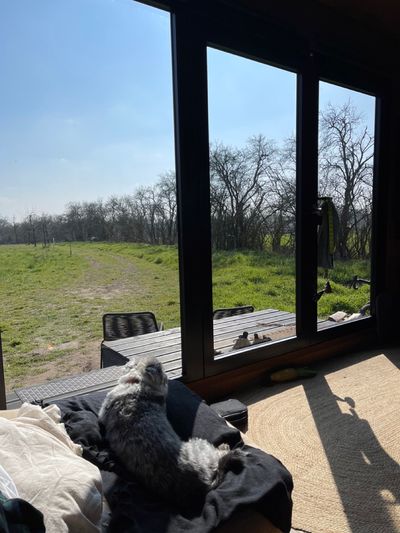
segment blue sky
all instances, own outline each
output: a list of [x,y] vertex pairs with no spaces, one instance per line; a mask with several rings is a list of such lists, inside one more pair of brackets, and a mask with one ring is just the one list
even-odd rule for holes
[[[169,14],[129,0],[0,0],[0,70],[2,79],[0,93],[0,217],[21,219],[29,213],[61,213],[69,201],[86,201],[132,193],[137,186],[154,183],[161,173],[174,169],[172,81]],[[261,133],[278,141],[295,132],[295,74],[215,50],[208,51],[210,139],[241,146],[250,135]],[[321,102],[343,103],[349,98],[349,91],[322,84]],[[353,93],[353,100],[369,122],[373,122],[373,98]]]

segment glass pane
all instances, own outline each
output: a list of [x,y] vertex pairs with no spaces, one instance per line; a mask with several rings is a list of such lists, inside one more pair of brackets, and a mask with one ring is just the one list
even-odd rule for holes
[[318,228],[318,281],[317,285],[318,317],[318,330],[367,317],[370,313],[371,241],[371,228],[372,216],[375,98],[358,92],[327,83],[320,82],[319,152],[319,192],[320,224]]
[[232,352],[254,344],[265,344],[295,336],[295,204],[296,191],[295,178],[296,78],[295,74],[235,55],[209,48],[208,59],[210,154],[213,268],[214,344],[215,355]]
[[[2,4],[0,30],[2,82],[0,86],[0,280],[0,318],[8,389],[99,368],[100,344],[103,338],[102,317],[104,313],[152,311],[166,329],[180,325],[173,128],[172,76],[169,13],[127,0],[82,0],[78,1],[28,0],[4,0]],[[180,359],[179,334],[175,354]]]

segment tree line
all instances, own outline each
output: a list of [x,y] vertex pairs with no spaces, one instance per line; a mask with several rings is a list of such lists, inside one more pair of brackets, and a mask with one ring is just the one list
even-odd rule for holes
[[[260,135],[250,138],[244,147],[234,147],[219,143],[210,145],[210,165],[212,244],[215,250],[251,249],[262,250],[267,248],[277,253],[293,253],[295,242],[296,178],[296,140],[292,137],[279,144]],[[175,174],[168,171],[154,185],[138,187],[131,195],[112,196],[106,200],[69,203],[61,215],[29,214],[20,223],[0,218],[0,243],[23,243],[46,246],[55,241],[104,241],[158,244],[177,244],[177,210]],[[349,102],[339,107],[328,105],[320,115],[319,168],[319,195],[331,196],[338,212],[340,225],[338,255],[342,258],[368,258],[370,251],[372,200],[373,155],[374,139],[356,109]]]

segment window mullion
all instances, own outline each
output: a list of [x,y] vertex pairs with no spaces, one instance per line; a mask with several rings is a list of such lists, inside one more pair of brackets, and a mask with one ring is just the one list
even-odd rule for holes
[[211,265],[210,193],[207,103],[207,83],[206,46],[202,37],[198,18],[184,11],[178,11],[172,14],[172,32],[176,152],[176,169],[177,173],[180,264],[182,345],[182,362],[184,378],[190,381],[202,378],[204,374],[205,353],[212,354],[212,312]]
[[308,339],[315,335],[317,328],[316,284],[317,274],[317,259],[316,204],[318,192],[318,106],[319,84],[315,66],[315,57],[312,52],[305,59],[301,71],[298,76],[297,105],[297,213],[296,235],[297,239],[296,254],[296,325],[298,338]]

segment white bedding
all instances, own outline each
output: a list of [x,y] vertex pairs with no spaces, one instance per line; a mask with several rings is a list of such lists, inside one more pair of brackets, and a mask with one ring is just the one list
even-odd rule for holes
[[12,499],[19,498],[18,492],[14,482],[11,477],[0,464],[0,491],[3,496],[8,499]]
[[102,509],[102,483],[99,469],[81,457],[81,447],[72,442],[65,430],[64,425],[60,423],[60,412],[58,406],[52,405],[44,409],[30,404],[23,404],[16,418],[10,420],[0,417],[0,464],[12,478],[20,496],[42,512],[47,532],[52,533],[74,532],[81,533],[100,531],[100,521]]

